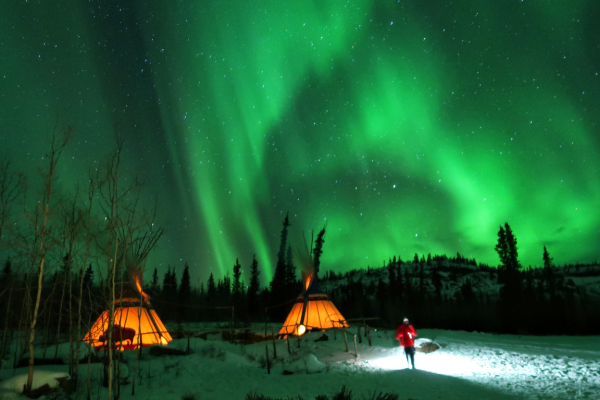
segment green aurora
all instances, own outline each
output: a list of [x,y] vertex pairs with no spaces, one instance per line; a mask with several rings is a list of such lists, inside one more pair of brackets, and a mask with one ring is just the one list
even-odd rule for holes
[[88,168],[100,162],[113,145],[115,123],[126,139],[127,171],[140,173],[146,181],[145,194],[159,196],[161,224],[167,231],[151,261],[163,273],[168,263],[180,269],[186,261],[192,266],[193,280],[230,271],[237,257],[247,267],[255,252],[263,269],[263,283],[272,277],[283,217],[290,212],[292,245],[302,244],[302,233],[328,225],[322,266],[337,271],[376,266],[395,255],[410,260],[414,254],[461,254],[495,266],[498,262],[494,249],[499,224],[509,221],[518,239],[522,264],[541,265],[544,244],[558,263],[594,261],[600,254],[600,111],[600,10],[596,0],[480,1],[241,1],[27,1],[7,3],[0,16],[0,151],[12,154],[18,168],[33,177],[45,151],[56,116],[74,128],[75,136],[60,167],[62,191],[85,182]]

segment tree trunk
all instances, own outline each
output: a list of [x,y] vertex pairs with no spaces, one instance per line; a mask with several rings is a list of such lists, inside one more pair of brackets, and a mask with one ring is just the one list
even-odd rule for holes
[[43,359],[45,359],[48,345],[48,340],[50,328],[50,322],[52,314],[52,308],[54,293],[56,285],[57,279],[55,279],[54,285],[51,294],[50,299],[50,303],[46,325],[44,340],[44,346]]
[[63,277],[63,286],[60,303],[58,310],[59,312],[59,316],[58,320],[56,336],[55,341],[55,352],[54,359],[56,359],[58,355],[58,350],[60,330],[61,326],[62,318],[62,312],[64,296],[66,284],[66,277]]
[[11,285],[7,305],[5,320],[5,326],[3,334],[2,347],[1,351],[0,352],[0,362],[4,359],[4,355],[6,342],[6,337],[8,329],[8,324],[10,305],[12,294],[12,283]]
[[38,287],[34,311],[32,318],[30,329],[29,342],[29,364],[28,377],[26,387],[26,392],[29,393],[32,389],[33,378],[34,356],[34,350],[35,330],[37,319],[42,290],[42,284],[44,267],[45,259],[45,253],[41,259],[38,278]]

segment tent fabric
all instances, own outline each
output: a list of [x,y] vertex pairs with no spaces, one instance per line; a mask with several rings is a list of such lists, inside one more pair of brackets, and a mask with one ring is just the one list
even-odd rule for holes
[[[114,320],[115,330],[115,334],[114,347],[125,349],[137,348],[139,342],[143,347],[155,344],[167,344],[173,339],[154,310],[147,306],[139,306],[134,306],[116,307]],[[100,347],[106,344],[105,339],[101,338],[108,329],[108,310],[102,313],[83,340],[90,343],[95,347]],[[123,337],[120,337],[121,332]]]
[[306,331],[349,327],[349,325],[333,303],[329,299],[327,295],[323,294],[317,295],[309,295],[303,322],[301,321],[304,304],[304,296],[299,297],[297,301],[288,315],[278,335],[285,338],[288,335],[298,335],[297,329],[300,324],[306,326]]

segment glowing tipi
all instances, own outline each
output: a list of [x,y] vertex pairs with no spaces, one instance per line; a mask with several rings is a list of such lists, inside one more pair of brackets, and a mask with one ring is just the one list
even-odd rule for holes
[[307,251],[306,257],[303,261],[304,267],[304,271],[302,272],[304,291],[298,298],[287,317],[278,335],[283,338],[289,335],[300,336],[306,332],[315,331],[320,331],[333,328],[338,328],[349,327],[349,325],[333,303],[321,289],[318,278],[318,272],[325,228],[318,235],[314,252],[314,260],[311,256],[312,251]]
[[[114,325],[112,344],[115,349],[132,349],[140,346],[144,347],[156,344],[166,345],[173,339],[151,305],[147,294],[143,292],[139,283],[139,279],[135,279],[137,290],[133,289],[129,283],[118,284],[124,289],[117,291],[119,297],[115,300]],[[98,348],[106,346],[109,332],[109,311],[105,310],[97,320],[83,340]]]
[[289,335],[300,336],[306,332],[326,330],[327,329],[349,327],[345,319],[328,297],[321,289],[317,276],[313,274],[308,276],[306,280],[306,290],[298,298],[287,317],[278,335],[284,338]]

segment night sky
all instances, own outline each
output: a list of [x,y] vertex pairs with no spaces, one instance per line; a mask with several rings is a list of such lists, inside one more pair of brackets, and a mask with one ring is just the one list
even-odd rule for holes
[[146,182],[143,194],[159,198],[159,223],[166,231],[147,267],[164,272],[168,263],[180,272],[186,260],[191,266],[193,283],[231,270],[237,256],[247,271],[254,252],[261,266],[263,284],[272,277],[283,219],[289,211],[291,244],[300,246],[303,233],[328,224],[321,269],[340,271],[379,265],[394,255],[411,260],[414,253],[461,254],[495,266],[499,263],[494,249],[499,225],[509,221],[518,240],[522,264],[541,265],[544,244],[558,264],[593,261],[600,258],[600,7],[597,0],[401,1],[187,1],[18,0],[3,3],[0,20],[0,147],[34,183],[57,116],[62,124],[73,126],[74,136],[60,163],[58,191],[72,192],[76,182],[85,185],[88,168],[102,162],[114,145],[114,123],[125,138],[127,174],[139,173]]

